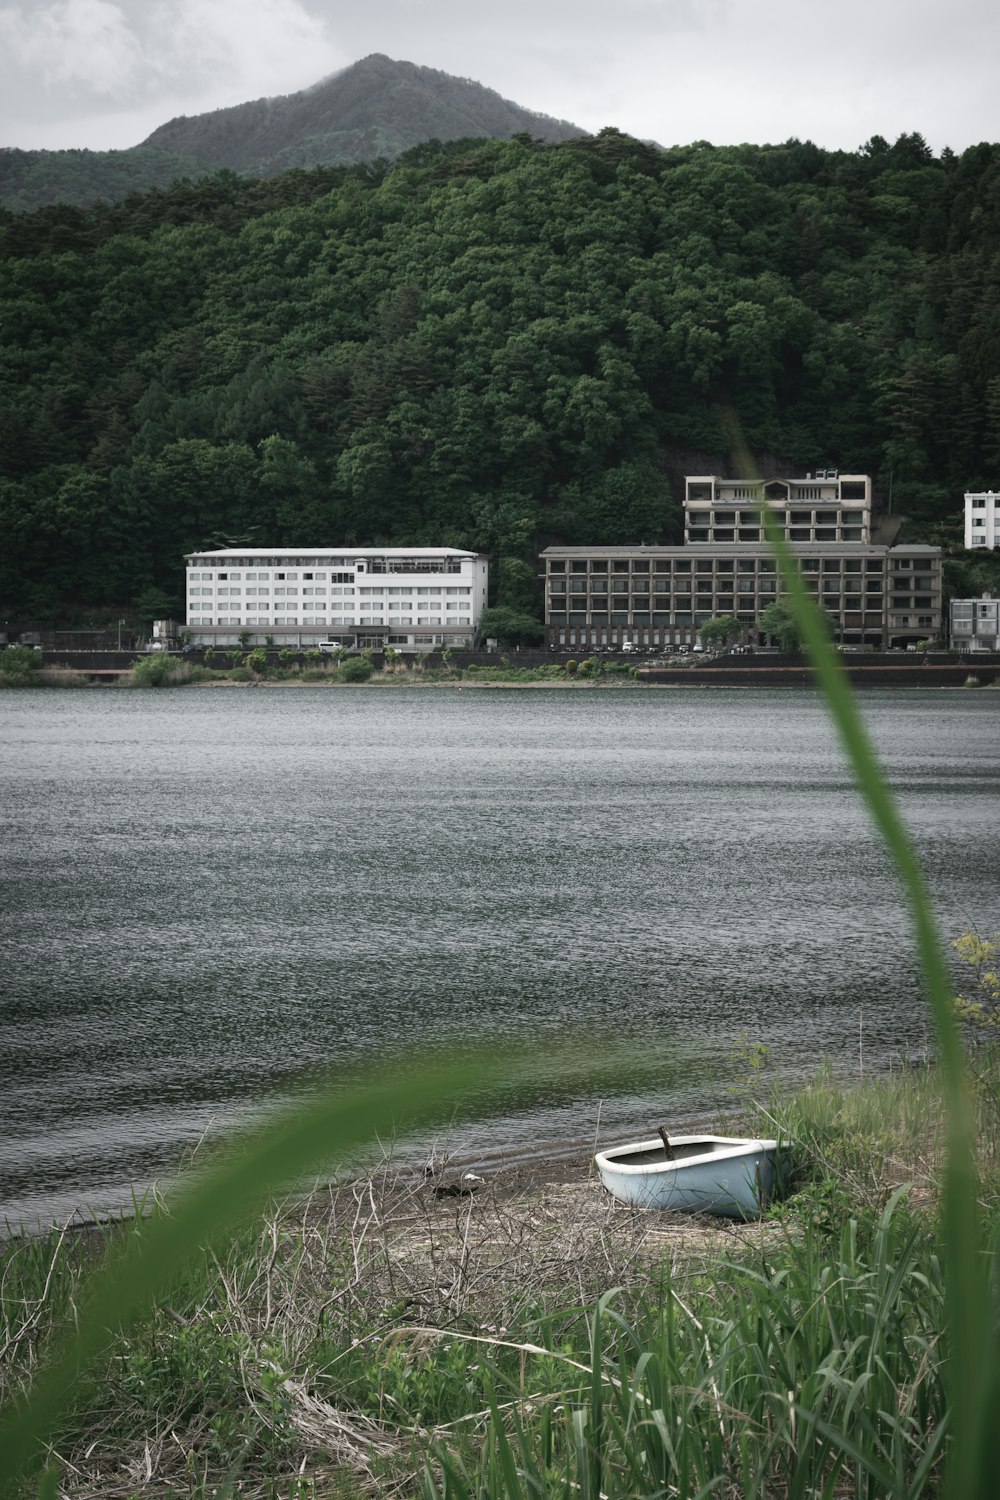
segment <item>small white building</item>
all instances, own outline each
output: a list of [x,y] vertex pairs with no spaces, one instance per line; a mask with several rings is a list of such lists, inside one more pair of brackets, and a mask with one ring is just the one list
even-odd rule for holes
[[482,555],[451,548],[235,548],[187,554],[186,623],[192,642],[204,645],[266,644],[305,649],[331,641],[349,648],[393,649],[408,652],[471,646],[487,600],[488,562]]
[[987,548],[992,550],[1000,546],[1000,493],[992,491],[985,492],[966,493],[964,497],[965,505],[965,531],[964,544],[966,548]]
[[972,599],[952,599],[950,606],[950,645],[952,650],[976,652],[1000,652],[1000,600],[987,593],[980,598]]

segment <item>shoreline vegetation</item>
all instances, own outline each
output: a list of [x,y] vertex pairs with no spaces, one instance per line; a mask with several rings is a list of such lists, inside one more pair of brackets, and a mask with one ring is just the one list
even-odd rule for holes
[[[823,1075],[793,1095],[765,1089],[764,1049],[745,1049],[746,1087],[763,1096],[724,1122],[724,1128],[791,1141],[792,1191],[755,1223],[739,1224],[630,1209],[604,1194],[585,1154],[538,1163],[511,1162],[474,1181],[445,1156],[424,1170],[385,1158],[365,1175],[280,1201],[200,1255],[86,1373],[49,1452],[64,1496],[157,1494],[348,1497],[387,1493],[450,1497],[584,1494],[599,1462],[601,1493],[615,1497],[669,1494],[930,1496],[939,1493],[950,1414],[941,1216],[945,1118],[937,1067],[913,1068],[846,1087]],[[135,1225],[127,1221],[77,1233],[58,1231],[1,1245],[0,1400],[17,1400],[87,1294],[87,1284]],[[996,1050],[984,1049],[973,1072],[985,1251],[999,1227],[1000,1064]],[[172,1213],[157,1199],[152,1218]]]
[[[135,658],[129,668],[98,670],[45,664],[42,654],[20,646],[0,651],[0,688],[27,687],[81,688],[254,687],[366,687],[380,689],[419,686],[445,686],[460,689],[506,687],[581,689],[671,689],[680,686],[712,687],[720,685],[711,674],[727,661],[711,655],[669,665],[671,681],[652,679],[636,664],[598,657],[572,658],[523,666],[503,655],[495,664],[436,662],[398,657],[376,666],[372,653],[339,657],[313,652],[269,654],[260,648],[219,653],[219,661],[192,662],[166,652]],[[920,666],[894,664],[890,672],[912,674],[912,682],[890,682],[891,687],[1000,687],[1000,676],[992,661],[977,676],[974,663],[947,662],[948,669],[962,668],[950,681],[935,680],[940,668],[927,668],[927,681]],[[779,684],[799,686],[810,668],[802,664],[779,667],[741,668],[735,681],[730,674],[722,686],[747,688]]]

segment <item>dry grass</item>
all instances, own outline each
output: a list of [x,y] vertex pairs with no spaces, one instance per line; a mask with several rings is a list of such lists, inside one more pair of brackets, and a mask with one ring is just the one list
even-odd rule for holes
[[[632,1212],[603,1193],[584,1156],[551,1165],[498,1167],[486,1180],[469,1184],[461,1166],[444,1165],[430,1177],[387,1160],[365,1179],[321,1188],[276,1207],[265,1220],[208,1262],[204,1273],[153,1314],[148,1326],[119,1341],[98,1386],[52,1453],[62,1470],[60,1493],[68,1497],[197,1494],[218,1490],[235,1460],[240,1470],[239,1495],[383,1492],[409,1487],[429,1432],[388,1400],[362,1406],[331,1399],[340,1365],[404,1360],[418,1367],[444,1338],[521,1351],[521,1363],[538,1346],[517,1341],[526,1306],[572,1320],[610,1286],[624,1286],[635,1299],[661,1280],[664,1261],[694,1272],[769,1229]],[[6,1295],[9,1333],[0,1366],[4,1396],[24,1383],[45,1343],[38,1330],[69,1312],[96,1256],[81,1255],[81,1236],[67,1235],[36,1256],[36,1297]],[[15,1257],[29,1247],[13,1245],[5,1257],[5,1292],[13,1292]]]

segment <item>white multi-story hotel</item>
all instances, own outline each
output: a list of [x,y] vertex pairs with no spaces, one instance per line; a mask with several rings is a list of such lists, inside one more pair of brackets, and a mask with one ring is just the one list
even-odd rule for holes
[[310,548],[228,549],[187,554],[186,622],[192,641],[205,645],[234,645],[243,637],[253,644],[311,648],[329,640],[347,647],[417,651],[471,645],[487,599],[488,563],[482,555],[450,548]]
[[984,547],[992,550],[1000,546],[1000,493],[990,491],[965,494],[965,533],[964,544],[966,548]]
[[839,642],[858,647],[902,646],[938,636],[941,628],[942,586],[940,548],[920,544],[872,545],[870,478],[821,470],[802,479],[778,479],[755,483],[694,475],[686,480],[684,546],[635,545],[610,547],[552,546],[543,552],[547,638],[551,647],[614,649],[626,644],[654,649],[696,642],[699,628],[715,616],[732,615],[740,622],[746,642],[759,640],[758,617],[783,591],[774,556],[762,533],[758,506],[765,502],[776,515],[807,584],[832,620]]

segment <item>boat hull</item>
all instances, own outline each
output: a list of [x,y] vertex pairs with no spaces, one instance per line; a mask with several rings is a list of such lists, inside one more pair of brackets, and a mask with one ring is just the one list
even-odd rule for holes
[[776,1192],[778,1145],[777,1141],[703,1136],[671,1136],[672,1159],[668,1159],[662,1140],[655,1139],[607,1149],[594,1157],[604,1187],[616,1198],[637,1208],[711,1214],[736,1219],[757,1218]]

